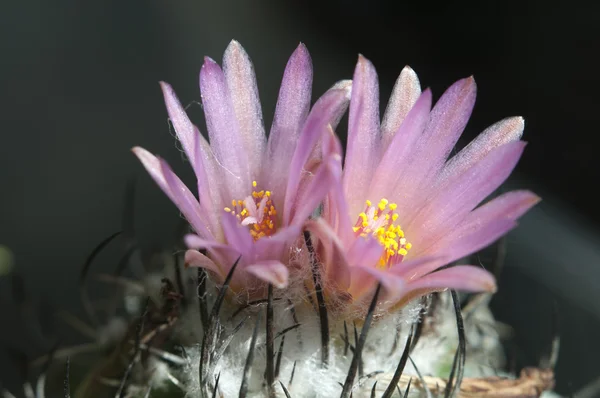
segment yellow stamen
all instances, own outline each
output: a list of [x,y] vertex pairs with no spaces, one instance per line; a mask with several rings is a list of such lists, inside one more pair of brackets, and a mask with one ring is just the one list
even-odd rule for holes
[[[231,200],[232,207],[226,207],[224,210],[236,216],[239,221],[243,221],[252,214],[254,220],[248,224],[250,234],[255,241],[259,239],[273,235],[276,231],[276,219],[277,213],[272,198],[272,191],[266,190],[253,190],[245,200]],[[256,188],[258,185],[256,181],[252,181],[253,188]]]
[[373,236],[385,249],[381,257],[378,262],[380,268],[387,268],[400,262],[408,253],[412,246],[405,237],[405,234],[400,225],[395,224],[399,217],[395,211],[399,206],[395,203],[390,203],[387,199],[382,198],[375,207],[369,199],[365,201],[367,208],[359,214],[356,224],[352,227],[356,236],[363,237]]
[[382,211],[385,209],[388,203],[388,200],[384,198],[382,199],[381,199],[378,205],[379,210]]

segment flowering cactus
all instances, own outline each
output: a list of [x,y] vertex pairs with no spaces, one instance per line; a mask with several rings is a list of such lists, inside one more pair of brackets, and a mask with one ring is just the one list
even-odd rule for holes
[[[314,396],[321,397],[378,395],[386,397],[420,377],[419,395],[429,387],[436,393],[457,394],[464,374],[466,388],[490,374],[481,371],[480,361],[501,369],[504,358],[496,330],[482,333],[476,322],[494,322],[485,302],[496,289],[495,277],[481,266],[453,265],[455,261],[484,248],[515,227],[517,219],[540,200],[530,191],[512,191],[481,205],[511,173],[524,150],[522,117],[507,118],[491,126],[451,159],[447,159],[467,123],[475,101],[475,83],[472,77],[453,83],[432,109],[432,93],[421,89],[417,75],[408,67],[401,72],[381,123],[379,117],[378,79],[373,65],[361,55],[352,81],[339,81],[310,108],[312,69],[307,49],[301,44],[291,57],[285,70],[271,132],[266,139],[253,67],[245,50],[234,40],[225,51],[223,69],[207,57],[200,73],[200,87],[209,138],[208,143],[189,119],[169,84],[161,83],[168,113],[198,181],[198,200],[161,159],[138,147],[133,150],[153,178],[188,220],[194,233],[186,236],[185,264],[208,270],[211,280],[197,299],[198,306],[171,312],[170,322],[180,318],[178,341],[187,346],[178,382],[187,394],[206,396]],[[497,385],[511,389],[520,383],[541,391],[552,385],[552,372],[527,372],[526,377]],[[456,291],[483,292],[484,305],[467,306],[469,321],[463,321]],[[349,130],[345,157],[334,130],[349,104]],[[197,285],[187,289],[187,299],[194,301]],[[267,307],[265,328],[260,314],[263,305]],[[230,300],[229,290],[242,300]],[[437,293],[452,288],[452,295]],[[287,332],[297,337],[284,339]]]
[[[161,84],[169,116],[193,168],[198,182],[199,201],[177,177],[163,160],[138,147],[132,149],[159,186],[177,206],[196,232],[185,239],[191,249],[186,254],[186,264],[207,268],[221,283],[238,257],[240,264],[230,286],[236,291],[253,292],[265,286],[257,281],[268,282],[279,288],[287,287],[290,266],[290,248],[300,234],[302,226],[324,197],[334,178],[328,159],[334,154],[325,154],[324,161],[314,168],[308,163],[312,150],[330,125],[336,125],[348,106],[350,82],[340,82],[321,97],[310,111],[312,67],[307,49],[301,44],[291,57],[285,71],[269,140],[266,139],[256,81],[252,64],[247,54],[238,42],[232,41],[224,54],[223,71],[211,58],[206,58],[200,73],[200,86],[210,144],[202,136],[197,127],[192,124],[170,86],[165,83]],[[205,249],[210,255],[203,255],[196,249]]]
[[[362,305],[365,309],[378,282],[386,289],[386,308],[402,306],[416,296],[450,288],[469,292],[494,292],[496,288],[494,277],[480,266],[458,266],[440,269],[444,266],[484,248],[516,226],[516,220],[540,200],[536,195],[528,191],[509,192],[481,206],[476,207],[503,183],[517,163],[525,146],[521,139],[524,123],[521,117],[507,118],[489,127],[470,144],[451,159],[446,160],[467,123],[475,101],[476,86],[473,77],[460,80],[451,86],[431,110],[432,96],[429,89],[421,93],[419,79],[408,66],[400,74],[381,125],[379,119],[378,79],[373,65],[361,55],[355,70],[349,116],[348,141],[341,179],[333,187],[324,204],[321,218],[309,221],[308,227],[318,239],[317,247],[324,267],[325,283],[332,294]],[[331,136],[326,147],[337,148],[333,152],[342,152],[337,137]]]
[[[307,49],[301,44],[291,56],[284,73],[272,127],[267,140],[252,62],[240,44],[233,40],[224,54],[223,69],[208,57],[200,72],[200,88],[209,141],[190,120],[170,85],[161,83],[168,115],[196,176],[198,196],[194,195],[162,159],[139,147],[132,149],[150,175],[188,221],[193,232],[184,237],[185,255],[172,247],[142,258],[147,272],[138,280],[128,278],[122,272],[138,248],[134,236],[127,236],[127,247],[114,275],[97,275],[100,280],[117,286],[117,299],[103,306],[109,315],[99,317],[86,289],[91,262],[119,233],[112,234],[94,249],[83,266],[79,281],[81,299],[92,325],[63,312],[62,317],[93,341],[79,346],[61,347],[54,344],[48,354],[28,363],[26,355],[10,348],[22,375],[22,395],[29,397],[70,396],[71,384],[76,385],[75,397],[319,397],[536,397],[553,387],[556,350],[536,368],[525,368],[517,375],[506,370],[500,329],[487,305],[496,289],[495,277],[481,266],[456,265],[457,260],[478,252],[515,227],[518,219],[540,199],[529,191],[511,191],[481,204],[505,181],[522,155],[524,119],[512,116],[491,126],[457,154],[448,158],[466,125],[475,101],[475,81],[470,77],[454,83],[432,107],[432,92],[422,91],[416,74],[408,66],[400,73],[384,116],[380,123],[378,79],[373,65],[360,55],[352,81],[339,81],[311,106],[312,65]],[[50,364],[66,358],[65,377],[57,391],[46,394]],[[81,375],[79,364],[72,380],[69,359],[83,352],[98,354],[97,361]],[[349,129],[345,156],[334,130],[349,105]],[[28,370],[41,369],[34,389]],[[14,397],[7,389],[0,389],[4,397]],[[460,297],[456,290],[477,294]],[[189,266],[198,267],[191,275]]]

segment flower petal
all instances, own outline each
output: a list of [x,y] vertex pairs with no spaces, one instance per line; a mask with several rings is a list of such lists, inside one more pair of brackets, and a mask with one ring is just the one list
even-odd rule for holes
[[[513,229],[517,224],[514,220],[506,219],[496,220],[496,221],[481,225],[475,223],[469,224],[469,228],[464,228],[458,231],[461,234],[450,234],[439,240],[433,244],[425,247],[414,255],[416,256],[434,255],[436,254],[445,256],[447,264],[474,253],[488,246]],[[418,276],[423,274],[420,269]]]
[[245,270],[264,281],[272,284],[277,288],[282,289],[288,286],[289,269],[282,263],[278,261],[271,260],[253,264],[246,266]]
[[[393,306],[398,300],[405,300],[402,298],[406,293],[406,286],[423,276],[435,270],[448,263],[444,257],[436,256],[427,256],[410,260],[406,260],[385,270],[377,270],[369,271],[371,275],[377,278],[387,290],[385,300],[393,303],[389,306]],[[359,283],[357,282],[352,285],[355,286]]]
[[380,128],[379,111],[379,88],[377,75],[373,64],[361,55],[356,66],[353,79],[352,97],[350,103],[348,127],[348,135],[344,165],[343,186],[346,197],[355,197],[364,198],[366,192],[369,187],[372,176],[378,161],[380,139],[379,132]]
[[332,174],[335,178],[331,183],[330,189],[323,202],[323,206],[321,214],[338,234],[343,242],[350,242],[354,237],[352,226],[351,214],[349,208],[343,189],[341,178],[338,178],[342,169],[342,149],[341,144],[333,129],[329,129],[329,135],[323,141],[323,158],[331,157],[330,166],[333,170]]
[[235,248],[217,241],[204,239],[194,234],[189,234],[184,237],[184,242],[189,249],[196,249],[194,250],[202,249],[207,250],[210,254],[212,260],[215,261],[226,274],[234,263],[240,257],[240,253]]
[[251,181],[250,170],[248,166],[248,154],[244,145],[245,143],[240,132],[233,105],[229,92],[224,74],[218,65],[211,59],[206,57],[200,72],[200,87],[206,122],[211,146],[218,164],[222,170],[222,174],[228,190],[230,198],[244,198],[251,190]]
[[528,191],[512,191],[500,196],[471,212],[462,223],[458,225],[452,233],[443,238],[427,251],[438,251],[447,252],[451,262],[484,248],[505,234],[516,226],[516,220],[533,206],[539,202],[540,198]]
[[448,289],[453,289],[468,292],[494,292],[497,290],[495,279],[492,274],[480,267],[465,265],[467,266],[456,266],[434,272],[420,278],[415,281],[408,284],[398,305],[403,305],[418,297],[437,291],[442,291]]
[[352,299],[353,307],[364,308],[366,309],[369,303],[378,282],[378,279],[371,272],[367,272],[370,267],[360,266],[348,267],[351,277],[351,283],[347,290]]
[[254,242],[247,227],[241,227],[237,218],[233,215],[224,211],[222,211],[221,220],[225,238],[229,246],[235,249],[242,257],[246,261],[251,261],[250,259],[254,258]]
[[428,274],[409,284],[410,290],[426,288],[431,288],[435,289],[442,288],[446,288],[469,292],[495,292],[497,288],[494,276],[489,272],[481,267],[466,265],[458,265]]
[[201,136],[198,135],[198,131],[192,123],[177,97],[172,87],[167,82],[160,82],[160,86],[163,93],[165,103],[169,117],[172,123],[178,138],[193,168],[196,175],[200,174],[202,166],[197,156],[198,142]]
[[[407,163],[408,167],[402,170],[404,177],[401,185],[403,190],[402,195],[405,201],[416,203],[420,201],[419,195],[424,193],[421,184],[427,184],[440,171],[448,156],[466,125],[474,105],[476,94],[476,86],[473,77],[460,80],[452,85],[442,96],[431,111],[430,120],[421,137],[410,150],[411,157]],[[406,206],[404,204],[398,203],[400,209]],[[404,209],[410,212],[411,208]]]
[[196,232],[200,233],[199,230],[206,234],[212,235],[211,231],[207,228],[208,222],[206,215],[202,210],[197,199],[196,198],[175,174],[167,163],[162,159],[158,158],[163,175],[166,183],[173,195],[174,202],[191,225]]
[[223,69],[238,124],[243,145],[247,152],[250,175],[256,178],[259,174],[261,164],[266,146],[266,139],[263,121],[262,112],[253,64],[248,55],[239,42],[232,40],[224,53],[223,64]]
[[345,248],[334,231],[330,227],[322,218],[312,219],[306,222],[306,230],[310,231],[316,239],[313,244],[318,253],[320,262],[324,267],[324,279],[328,286],[334,286],[339,289],[344,290],[350,286],[350,272]]
[[[403,278],[391,273],[386,270],[383,270],[371,267],[362,267],[358,267],[362,271],[368,274],[381,284],[384,289],[384,296],[382,296],[383,301],[389,301],[394,302],[400,299],[400,298],[405,292],[407,284]],[[366,280],[365,282],[361,280],[360,284],[364,286],[360,286],[360,291],[369,291],[368,286],[373,284],[373,281]],[[353,280],[361,276],[357,272],[353,272]],[[359,282],[353,284],[353,288],[359,291]],[[356,293],[352,295],[356,297]]]
[[449,257],[442,254],[436,254],[438,253],[429,255],[406,259],[399,264],[395,264],[390,268],[388,272],[395,275],[400,276],[408,282],[417,279],[423,275],[427,274],[449,263],[450,261]]
[[386,150],[406,117],[421,94],[421,86],[417,75],[411,67],[405,66],[396,81],[385,112],[383,118],[381,127],[382,135],[382,152]]
[[322,96],[313,107],[303,128],[301,136],[291,161],[288,181],[285,195],[284,214],[284,225],[288,225],[292,215],[292,206],[296,201],[297,192],[306,163],[319,138],[321,138],[327,131],[329,125],[334,125],[338,123],[348,104],[350,89],[350,83],[340,88],[331,89]]
[[221,170],[218,166],[216,160],[208,143],[194,125],[197,134],[200,138],[197,142],[198,145],[196,150],[198,162],[201,163],[203,172],[197,175],[198,181],[198,194],[201,205],[205,208],[208,213],[208,217],[212,225],[211,229],[216,240],[222,240],[222,229],[220,225],[219,218],[220,211],[224,209],[224,198],[228,195],[228,189],[226,185],[226,181],[221,174]]
[[501,219],[516,220],[542,199],[530,191],[522,190],[513,191],[503,194],[472,211],[459,226],[456,227],[456,234],[461,235],[487,224]]
[[484,158],[491,150],[507,143],[516,141],[521,138],[524,128],[524,119],[521,117],[510,117],[496,123],[489,127],[485,130],[462,150],[456,155],[449,160],[442,171],[439,179],[442,181],[450,179],[466,170],[474,164]]
[[214,273],[221,278],[221,282],[225,275],[222,269],[210,259],[206,256],[196,250],[191,249],[186,251],[185,256],[185,262],[186,266],[199,267],[206,269]]
[[510,174],[517,163],[525,147],[525,143],[521,141],[506,144],[491,151],[486,157],[452,180],[448,180],[439,191],[430,193],[431,199],[424,204],[414,219],[406,222],[407,226],[405,231],[411,234],[414,247],[421,245],[428,246],[425,242],[452,233],[452,227],[460,223],[472,209],[495,190]]
[[[385,197],[391,197],[395,199],[398,197],[403,198],[405,185],[409,184],[409,176],[403,172],[410,168],[411,155],[410,150],[420,138],[429,120],[429,115],[431,108],[432,98],[431,91],[426,89],[409,112],[386,150],[373,176],[369,191],[372,197],[363,199],[369,199],[373,202]],[[356,206],[363,206],[364,202],[356,203],[353,209],[356,213]]]
[[354,241],[350,246],[351,247],[346,246],[347,252],[347,256],[350,267],[360,266],[367,267],[376,268],[384,250],[383,246],[379,243],[377,239],[371,236],[365,237],[356,237]]
[[[339,109],[333,115],[329,123],[328,129],[335,130],[348,107],[350,99],[352,87],[352,80],[342,80],[335,83],[328,91],[328,92],[336,90],[343,90],[347,95],[347,101],[343,102]],[[310,166],[321,161],[325,153],[322,145],[324,140],[318,139],[316,145],[313,146],[305,166],[305,170],[311,170]],[[319,137],[323,139],[323,136]]]
[[205,249],[218,248],[226,250],[235,250],[227,245],[212,239],[206,239],[194,234],[188,234],[184,236],[184,242],[186,246],[190,249]]
[[313,175],[306,177],[297,192],[297,196],[291,210],[289,224],[294,225],[301,226],[319,206],[330,190],[333,184],[340,179],[341,173],[340,159],[333,156],[330,156],[321,163]]
[[290,160],[293,156],[305,121],[310,107],[313,71],[310,56],[305,46],[300,44],[288,61],[284,74],[280,90],[272,126],[269,134],[266,163],[262,170],[262,176],[261,180],[274,194],[275,207],[282,209],[290,165]]
[[222,186],[223,179],[215,168],[215,161],[209,145],[201,134],[197,127],[192,124],[171,86],[165,82],[161,82],[160,85],[163,93],[168,114],[177,135],[192,166],[198,182],[198,195],[200,203],[209,217],[211,224],[211,228],[215,234],[220,230],[216,217],[216,210],[220,206]]
[[163,191],[178,208],[197,233],[205,238],[210,238],[213,236],[207,226],[207,218],[193,194],[189,190],[173,172],[165,161],[156,157],[141,147],[134,147],[132,150],[144,166],[150,175]]
[[281,228],[273,235],[267,238],[259,239],[254,243],[255,249],[255,257],[251,260],[254,262],[259,262],[268,259],[282,259],[289,251],[295,241],[300,235],[301,229],[296,226],[290,226]]
[[334,181],[329,192],[324,200],[322,209],[321,218],[326,219],[329,224],[336,232],[342,242],[351,242],[354,238],[354,233],[352,227],[352,220],[348,209],[348,205],[342,191],[342,187],[340,181]]

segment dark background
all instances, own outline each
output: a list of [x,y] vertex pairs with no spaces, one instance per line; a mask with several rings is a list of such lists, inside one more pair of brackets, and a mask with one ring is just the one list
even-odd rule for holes
[[[462,143],[504,116],[525,116],[527,149],[508,187],[534,189],[545,201],[523,219],[520,228],[508,237],[508,259],[494,307],[499,318],[515,326],[525,362],[533,365],[549,342],[553,302],[559,308],[562,343],[557,370],[558,390],[564,394],[575,392],[600,375],[600,254],[599,243],[600,215],[596,192],[600,174],[598,163],[598,123],[600,3],[576,1],[483,2],[430,2],[321,0],[277,2],[260,1],[124,0],[37,0],[26,2],[1,2],[0,17],[1,140],[0,145],[0,243],[10,248],[15,256],[17,272],[25,277],[28,289],[40,300],[60,305],[76,301],[76,284],[81,264],[95,245],[120,227],[123,190],[130,177],[139,176],[136,207],[136,231],[142,242],[163,242],[172,238],[178,222],[177,211],[144,173],[129,149],[137,144],[163,156],[189,182],[192,176],[170,135],[158,80],[169,81],[197,120],[201,114],[197,81],[204,54],[218,61],[231,38],[240,41],[255,62],[266,125],[270,125],[282,72],[288,57],[302,40],[313,57],[315,76],[313,99],[337,80],[351,77],[358,52],[363,54],[378,67],[383,105],[400,70],[407,64],[417,71],[424,87],[430,86],[437,98],[454,80],[473,74],[478,84],[478,101]],[[4,345],[18,344],[17,327],[6,308],[1,315]],[[2,281],[2,308],[9,307],[6,281]],[[112,267],[109,255],[99,260]]]

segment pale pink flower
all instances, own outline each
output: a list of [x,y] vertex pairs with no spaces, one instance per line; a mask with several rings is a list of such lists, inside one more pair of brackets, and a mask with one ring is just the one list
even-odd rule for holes
[[[421,93],[419,80],[411,68],[406,67],[398,78],[382,121],[380,125],[378,79],[373,65],[361,55],[355,70],[349,116],[348,140],[342,179],[336,183],[325,201],[322,219],[308,221],[308,227],[314,234],[319,259],[323,265],[323,277],[328,293],[356,304],[370,300],[375,286],[379,281],[385,289],[387,305],[396,307],[419,295],[449,288],[467,291],[496,291],[495,278],[480,266],[456,266],[444,269],[439,268],[484,248],[515,227],[517,219],[540,200],[530,191],[515,191],[504,194],[481,206],[476,207],[503,183],[517,163],[525,146],[521,139],[524,123],[522,117],[511,117],[492,125],[456,155],[448,159],[469,118],[475,101],[476,87],[473,77],[459,80],[447,90],[431,110],[432,98],[429,89]],[[332,133],[323,146],[325,150],[341,153],[339,142]]]
[[[348,106],[350,82],[340,82],[322,96],[310,111],[312,67],[308,50],[301,44],[292,55],[285,70],[270,135],[266,138],[253,64],[239,42],[232,41],[225,52],[222,70],[211,58],[206,58],[200,72],[200,88],[210,145],[189,119],[171,87],[165,83],[161,83],[169,117],[197,178],[199,201],[171,170],[165,161],[138,147],[133,150],[152,177],[175,204],[191,225],[195,233],[185,238],[189,248],[185,256],[187,264],[206,268],[221,282],[237,259],[241,258],[230,287],[237,291],[260,288],[257,278],[281,288],[288,284],[290,247],[297,239],[306,220],[324,198],[334,178],[328,160],[312,167],[307,163],[329,124],[336,125]],[[207,249],[207,257],[196,249]],[[325,160],[336,154],[325,154]]]

